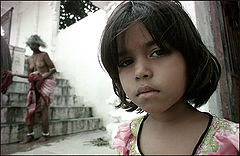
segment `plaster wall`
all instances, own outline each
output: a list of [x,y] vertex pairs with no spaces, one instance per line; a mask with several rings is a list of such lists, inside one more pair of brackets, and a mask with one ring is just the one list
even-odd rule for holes
[[26,55],[31,55],[32,51],[28,48],[27,49],[25,43],[28,37],[33,34],[39,34],[43,40],[47,43],[48,47],[41,50],[47,51],[52,58],[55,51],[56,43],[56,39],[58,28],[59,7],[60,1],[1,1],[1,15],[12,7],[14,7],[13,11],[11,28],[10,41],[10,45],[19,47],[26,48]]
[[108,114],[112,110],[112,106],[107,104],[107,101],[113,93],[114,95],[112,87],[111,80],[107,74],[103,70],[100,66],[97,55],[98,54],[101,35],[106,22],[106,11],[100,10],[59,32],[58,36],[57,45],[57,55],[55,55],[55,62],[57,69],[61,71],[64,77],[70,80],[70,84],[74,87],[77,95],[81,96],[85,105],[93,107],[93,112],[94,116],[101,117],[104,125],[112,121]]
[[31,56],[32,52],[29,47],[26,47],[25,43],[28,37],[33,34],[38,34],[47,43],[48,47],[40,50],[48,52],[54,63],[57,69],[65,78],[69,79],[71,84],[75,89],[77,95],[83,97],[80,99],[84,101],[85,105],[93,107],[94,116],[103,117],[104,124],[111,121],[108,113],[112,108],[112,106],[106,104],[107,99],[109,99],[113,93],[110,79],[106,73],[104,73],[99,64],[97,58],[98,47],[102,30],[105,23],[107,14],[102,10],[93,14],[92,14],[75,24],[62,31],[58,31],[59,13],[59,9],[60,1],[3,1],[1,4],[1,15],[3,14],[12,7],[14,7],[12,19],[12,23],[10,41],[10,45],[15,47],[26,48],[25,54]]

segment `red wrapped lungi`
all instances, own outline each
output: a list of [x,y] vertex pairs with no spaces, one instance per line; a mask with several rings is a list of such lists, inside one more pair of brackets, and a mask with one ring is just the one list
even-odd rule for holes
[[[24,118],[24,123],[27,125],[31,124],[30,123],[30,118],[38,109],[37,113],[39,113],[39,118],[35,119],[35,122],[38,122],[41,118],[41,105],[43,100],[44,102],[44,104],[48,106],[50,105],[53,99],[54,95],[54,89],[56,81],[55,82],[55,78],[52,74],[47,80],[46,78],[43,82],[43,76],[47,74],[48,73],[41,74],[37,71],[32,73],[29,75],[29,87],[28,91],[27,100],[26,106],[27,106],[26,114]],[[39,97],[37,101],[36,100],[36,93],[37,93]]]

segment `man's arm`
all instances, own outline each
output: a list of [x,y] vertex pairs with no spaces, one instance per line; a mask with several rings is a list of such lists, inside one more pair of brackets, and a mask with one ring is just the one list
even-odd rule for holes
[[50,70],[45,76],[43,76],[44,81],[46,79],[56,72],[56,69],[55,68],[53,68],[51,69]]
[[45,79],[46,79],[56,72],[57,72],[54,65],[52,61],[47,53],[44,53],[44,60],[47,65],[50,69],[51,70],[47,73],[49,74],[47,74],[42,78]]
[[13,74],[13,76],[17,76],[23,78],[28,78],[30,76],[26,75],[17,74]]

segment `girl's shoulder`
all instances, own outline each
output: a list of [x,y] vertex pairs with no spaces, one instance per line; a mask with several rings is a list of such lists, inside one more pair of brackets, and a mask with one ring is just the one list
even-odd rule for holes
[[146,116],[140,116],[138,117],[137,117],[131,120],[132,121],[128,121],[121,123],[118,127],[118,133],[120,133],[128,135],[130,133],[135,136],[137,136],[138,132],[139,129],[142,122]]
[[123,123],[118,126],[118,131],[116,136],[114,137],[113,144],[112,144],[115,149],[120,153],[126,155],[135,153],[134,150],[135,152],[134,148],[136,144],[138,132],[141,124],[145,116],[141,116],[139,117],[132,119],[134,120],[128,121]]
[[211,127],[215,130],[230,130],[234,133],[237,133],[235,132],[239,131],[239,123],[236,123],[226,119],[217,117],[215,116],[213,116],[213,121],[212,119]]
[[141,124],[146,116],[139,116],[141,117],[134,118],[130,123],[130,128],[133,135],[133,136],[137,137]]
[[237,123],[235,123],[226,119],[220,118],[215,116],[214,115],[210,126],[207,133],[204,138],[201,144],[198,149],[197,153],[195,154],[228,154],[232,155],[233,154],[237,154],[239,151],[239,124]]
[[[236,123],[226,119],[217,117],[215,116],[213,116],[213,118],[209,132],[210,131],[214,138],[214,136],[217,136],[230,137],[230,138],[228,139],[233,139],[229,136],[235,135],[239,135],[239,123]],[[239,141],[239,138],[238,139]]]

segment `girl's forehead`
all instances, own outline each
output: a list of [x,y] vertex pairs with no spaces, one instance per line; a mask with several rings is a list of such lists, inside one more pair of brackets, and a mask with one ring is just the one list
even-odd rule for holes
[[135,48],[136,49],[141,47],[142,46],[149,46],[153,44],[154,43],[152,37],[144,25],[145,24],[139,23],[135,23],[137,24],[131,25],[128,28],[128,29],[121,33],[117,38],[117,43],[118,51],[121,50],[125,49],[129,47]]

